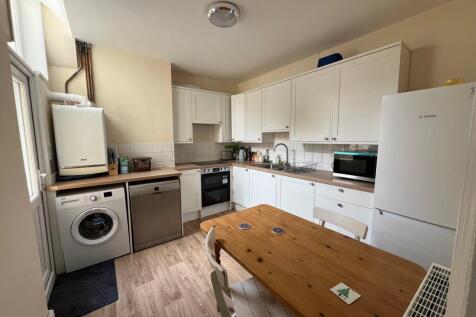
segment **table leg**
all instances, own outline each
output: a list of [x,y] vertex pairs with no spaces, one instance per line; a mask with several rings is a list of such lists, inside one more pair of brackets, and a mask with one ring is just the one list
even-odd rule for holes
[[220,254],[221,248],[218,243],[215,243],[215,259],[218,264],[221,264],[220,258]]

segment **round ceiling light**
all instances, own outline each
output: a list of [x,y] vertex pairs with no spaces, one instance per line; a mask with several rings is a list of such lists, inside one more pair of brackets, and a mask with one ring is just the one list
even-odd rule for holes
[[237,6],[231,3],[227,2],[218,2],[210,5],[208,12],[208,18],[210,22],[214,25],[218,27],[225,28],[230,27],[236,24],[238,20],[239,14],[239,10]]

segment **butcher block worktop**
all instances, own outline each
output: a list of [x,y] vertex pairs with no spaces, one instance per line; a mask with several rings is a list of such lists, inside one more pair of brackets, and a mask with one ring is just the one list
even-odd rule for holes
[[316,170],[301,172],[291,172],[266,168],[252,162],[240,161],[225,161],[221,163],[210,164],[210,166],[193,163],[176,164],[176,169],[181,171],[186,170],[210,167],[227,166],[236,166],[253,169],[278,175],[286,176],[305,180],[337,186],[373,193],[374,191],[374,185],[373,183],[354,180],[334,177],[331,172],[320,170]]
[[90,187],[117,184],[135,181],[151,180],[156,179],[163,178],[180,176],[182,174],[179,170],[168,168],[163,169],[159,169],[145,172],[136,172],[125,174],[120,174],[116,176],[104,176],[79,180],[58,182],[54,184],[47,186],[46,189],[48,191],[58,191]]

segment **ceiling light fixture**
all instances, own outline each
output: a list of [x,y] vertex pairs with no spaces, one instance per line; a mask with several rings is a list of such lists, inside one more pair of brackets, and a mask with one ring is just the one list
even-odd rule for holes
[[237,6],[231,3],[227,2],[218,2],[211,4],[208,10],[208,18],[210,22],[214,25],[218,27],[225,28],[230,27],[236,24],[238,20],[239,14],[239,10]]

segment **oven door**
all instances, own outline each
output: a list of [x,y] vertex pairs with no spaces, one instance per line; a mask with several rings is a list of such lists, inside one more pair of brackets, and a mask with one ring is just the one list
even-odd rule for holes
[[334,158],[333,175],[337,177],[341,177],[372,182],[376,181],[375,180],[376,167],[377,157],[376,153],[369,153],[347,152],[334,152]]
[[230,173],[228,170],[227,172],[223,172],[207,174],[202,174],[201,178],[202,192],[202,207],[205,207],[229,201],[230,199]]

